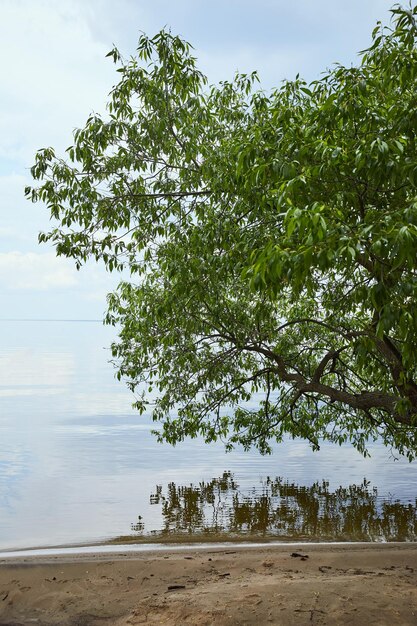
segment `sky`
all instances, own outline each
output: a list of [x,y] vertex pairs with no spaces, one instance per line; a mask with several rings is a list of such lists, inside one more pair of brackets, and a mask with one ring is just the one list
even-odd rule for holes
[[38,148],[53,146],[59,155],[71,144],[73,129],[83,126],[90,112],[104,113],[108,94],[118,78],[114,64],[105,55],[115,44],[126,57],[134,54],[140,31],[152,36],[164,26],[193,44],[200,69],[207,75],[210,83],[232,78],[235,72],[258,71],[262,88],[269,89],[299,74],[308,81],[316,79],[336,61],[348,66],[358,62],[357,52],[369,45],[371,32],[377,21],[388,22],[392,0],[209,0],[14,0],[0,0],[0,286],[1,300],[0,319],[102,319],[106,306],[106,294],[115,288],[120,277],[108,273],[92,262],[77,272],[71,259],[56,258],[52,245],[38,245],[38,232],[50,228],[49,215],[46,206],[31,203],[24,198],[24,187],[32,183],[30,169]]

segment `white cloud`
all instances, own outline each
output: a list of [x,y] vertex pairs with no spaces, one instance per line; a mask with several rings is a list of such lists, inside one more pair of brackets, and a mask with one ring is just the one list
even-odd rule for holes
[[30,252],[26,253],[15,251],[16,252],[0,253],[0,285],[4,288],[14,290],[44,290],[66,288],[75,286],[78,282],[78,278],[76,270],[66,260],[58,258],[52,253],[39,254]]
[[74,127],[82,124],[90,111],[95,108],[103,110],[106,96],[114,81],[114,67],[103,59],[109,47],[94,39],[78,3],[62,0],[58,3],[47,0],[33,2],[26,0],[3,0],[1,9],[0,32],[1,49],[7,54],[8,62],[1,63],[0,76],[1,93],[0,106],[0,129],[1,143],[0,154],[8,158],[12,157],[31,163],[36,148],[52,144],[64,149],[71,141],[71,132]]
[[37,238],[38,231],[42,229],[48,229],[49,223],[49,212],[44,206],[32,204],[24,196],[24,188],[32,182],[29,176],[22,173],[11,172],[0,176],[0,251],[7,252],[18,249],[23,251],[32,251],[38,247]]
[[11,251],[0,254],[0,288],[2,295],[2,311],[0,317],[4,319],[19,319],[23,318],[44,319],[101,319],[106,309],[106,295],[115,289],[122,277],[119,273],[108,274],[103,267],[91,262],[77,272],[73,260],[55,256],[54,252],[39,253]]

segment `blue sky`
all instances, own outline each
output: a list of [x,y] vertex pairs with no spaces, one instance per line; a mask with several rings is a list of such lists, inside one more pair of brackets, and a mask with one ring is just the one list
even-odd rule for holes
[[108,93],[117,79],[114,64],[104,57],[114,43],[127,56],[134,53],[140,30],[152,35],[165,26],[180,34],[194,46],[199,65],[211,82],[231,78],[235,71],[248,72],[258,69],[262,87],[268,89],[299,73],[309,81],[319,77],[320,73],[337,61],[347,65],[357,63],[357,51],[369,45],[371,32],[378,19],[387,23],[392,0],[233,0],[118,0],[2,0],[0,4],[0,237],[0,288],[2,296],[1,318],[47,318],[84,319],[101,318],[105,309],[105,296],[117,283],[117,275],[109,275],[92,263],[77,273],[71,260],[55,258],[53,247],[37,245],[38,231],[48,229],[49,218],[47,209],[24,200],[23,188],[31,182],[29,169],[37,149],[52,144],[60,153],[70,144],[74,128],[82,126],[91,111],[104,112]]

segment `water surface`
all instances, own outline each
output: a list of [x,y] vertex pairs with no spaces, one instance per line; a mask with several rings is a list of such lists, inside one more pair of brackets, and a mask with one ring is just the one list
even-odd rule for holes
[[[114,329],[103,327],[100,322],[56,322],[2,321],[0,325],[0,549],[55,545],[102,540],[129,535],[151,538],[157,534],[226,532],[246,537],[251,534],[288,538],[309,537],[317,539],[414,539],[417,489],[417,464],[402,459],[395,461],[389,450],[376,443],[370,447],[372,458],[365,459],[349,446],[337,447],[326,443],[316,454],[303,441],[290,441],[275,447],[273,456],[263,457],[256,453],[239,450],[226,454],[221,444],[207,446],[198,440],[188,441],[174,448],[157,443],[150,431],[153,427],[148,416],[139,416],[131,407],[134,398],[124,384],[115,380],[108,347],[114,337]],[[216,515],[212,516],[214,491]]]

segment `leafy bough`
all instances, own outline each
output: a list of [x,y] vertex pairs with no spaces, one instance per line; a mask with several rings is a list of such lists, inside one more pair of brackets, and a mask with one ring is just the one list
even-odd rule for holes
[[74,258],[78,268],[91,256],[111,270],[129,269],[132,277],[108,297],[107,322],[119,327],[119,341],[112,347],[120,378],[125,378],[136,394],[139,412],[151,410],[154,419],[163,423],[158,437],[171,443],[202,434],[207,442],[221,438],[228,445],[256,446],[263,452],[286,435],[305,438],[317,449],[322,439],[339,443],[349,441],[365,454],[368,441],[381,437],[384,443],[413,459],[417,449],[417,257],[417,160],[416,156],[417,94],[416,8],[394,7],[390,27],[377,26],[358,67],[336,66],[319,80],[308,85],[298,77],[269,94],[256,89],[257,74],[236,76],[234,80],[209,88],[187,43],[164,31],[152,38],[141,36],[136,56],[124,61],[116,49],[109,53],[119,68],[120,80],[111,93],[106,117],[91,115],[83,129],[77,130],[64,160],[50,148],[39,151],[32,172],[39,185],[25,190],[29,199],[46,202],[56,226],[39,238],[56,246],[57,254]]

